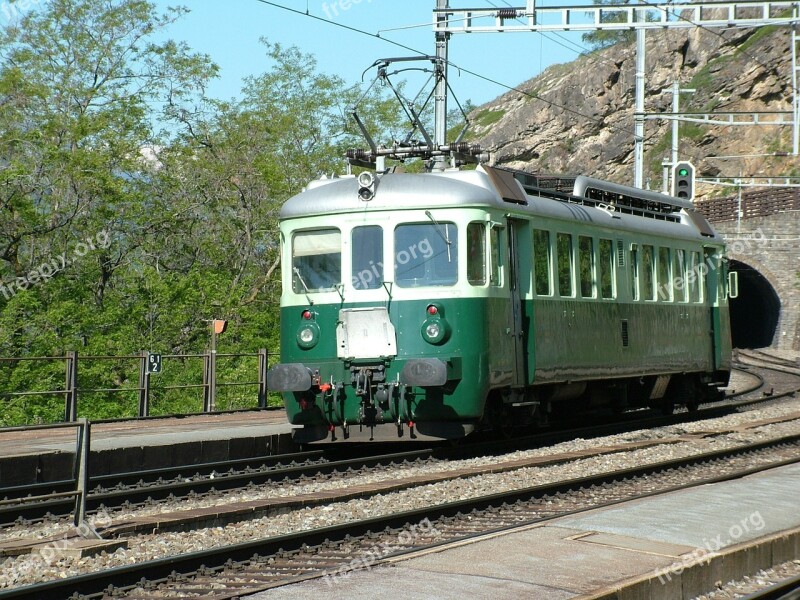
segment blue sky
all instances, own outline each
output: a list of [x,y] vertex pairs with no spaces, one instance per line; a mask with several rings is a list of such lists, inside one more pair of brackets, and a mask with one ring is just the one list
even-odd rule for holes
[[[196,51],[207,53],[221,68],[221,76],[210,89],[211,96],[227,99],[238,95],[243,77],[264,73],[270,66],[259,38],[263,37],[286,46],[296,46],[305,53],[315,55],[320,71],[339,75],[350,84],[360,81],[362,72],[378,58],[404,56],[412,53],[397,46],[253,0],[153,0],[161,8],[177,5],[186,6],[192,12],[170,28],[168,37],[186,42]],[[550,64],[570,61],[578,56],[578,51],[566,49],[559,44],[580,43],[580,35],[557,37],[527,32],[499,34],[464,34],[452,36],[450,47],[450,62],[510,85],[516,85],[536,75]],[[375,33],[428,54],[434,54],[434,41],[431,25],[434,0],[273,0],[278,4],[351,27]],[[450,70],[451,85],[460,101],[471,100],[477,105],[497,97],[506,90],[469,75]],[[504,0],[451,0],[451,7],[475,7],[508,6]],[[369,81],[375,73],[368,73],[366,77]]]

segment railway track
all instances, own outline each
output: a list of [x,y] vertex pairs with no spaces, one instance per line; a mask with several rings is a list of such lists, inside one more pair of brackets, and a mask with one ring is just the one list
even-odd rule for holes
[[[95,515],[98,511],[129,510],[152,506],[160,502],[199,495],[246,489],[277,482],[311,479],[323,481],[341,473],[361,473],[383,469],[398,464],[448,461],[548,446],[578,437],[589,438],[623,433],[645,428],[663,427],[724,414],[731,409],[712,406],[692,414],[630,418],[625,422],[616,422],[563,432],[550,432],[517,439],[470,444],[456,448],[442,446],[342,459],[333,459],[322,450],[253,460],[216,463],[92,478],[86,513]],[[20,524],[69,519],[74,509],[74,499],[63,494],[74,488],[74,482],[59,482],[0,490],[0,525],[6,527]]]
[[[726,402],[705,405],[695,413],[660,416],[629,414],[618,420],[578,429],[540,433],[510,440],[481,442],[457,448],[437,446],[368,456],[342,457],[338,448],[285,455],[97,477],[91,477],[87,509],[89,515],[98,511],[129,510],[150,506],[163,501],[233,490],[241,490],[275,482],[307,479],[324,480],[338,474],[377,470],[406,462],[445,461],[540,447],[579,437],[588,438],[621,433],[638,429],[661,427],[722,415],[729,411],[778,398],[782,394],[771,393],[767,395],[756,393],[765,385],[763,376],[752,371],[752,366],[743,365],[738,368],[752,379],[749,385],[732,393]],[[66,481],[0,489],[0,527],[46,520],[68,519],[74,509],[74,500],[62,494],[74,488],[74,482]],[[785,395],[800,389],[800,373],[793,386],[781,393]],[[770,367],[756,366],[762,370]]]
[[215,599],[230,598],[304,579],[345,572],[350,569],[395,559],[413,552],[503,530],[524,526],[587,509],[688,487],[738,478],[754,472],[800,461],[800,434],[781,439],[582,478],[535,486],[368,519],[177,556],[0,592],[0,600],[15,598],[63,598],[75,593],[91,596],[113,591],[115,597],[146,598],[197,595]]

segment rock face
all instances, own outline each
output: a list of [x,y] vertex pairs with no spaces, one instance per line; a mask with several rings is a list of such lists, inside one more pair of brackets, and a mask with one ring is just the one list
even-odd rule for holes
[[[476,109],[470,116],[474,125],[469,140],[480,142],[491,154],[491,163],[536,172],[592,175],[625,184],[632,184],[635,90],[635,43],[617,45],[583,56],[572,63],[552,66],[536,77],[518,86],[519,91],[512,91]],[[787,27],[764,27],[753,29],[647,31],[645,112],[671,112],[673,81],[678,80],[682,88],[695,88],[695,93],[681,93],[681,111],[701,112],[726,111],[792,111],[791,30]],[[792,151],[792,133],[790,125],[732,126],[680,123],[679,158],[694,162],[698,176],[800,175],[800,167],[794,157],[711,158]],[[669,160],[671,145],[671,122],[647,119],[645,126],[645,184],[652,189],[662,189],[662,160]],[[730,189],[698,185],[698,195],[730,193]]]

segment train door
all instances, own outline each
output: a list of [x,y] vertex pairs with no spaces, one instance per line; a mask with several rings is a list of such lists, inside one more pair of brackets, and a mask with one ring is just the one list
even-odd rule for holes
[[514,372],[512,382],[512,387],[524,387],[527,383],[527,362],[525,338],[525,324],[523,304],[526,289],[525,280],[522,275],[521,260],[523,247],[527,247],[529,257],[531,249],[525,237],[527,230],[525,223],[519,220],[509,219],[507,224],[509,258],[508,262],[509,268],[510,321],[507,331],[512,338],[511,345],[514,355]]

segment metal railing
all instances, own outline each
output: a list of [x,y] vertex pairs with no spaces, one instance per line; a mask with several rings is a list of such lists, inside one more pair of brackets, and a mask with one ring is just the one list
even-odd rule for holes
[[[64,397],[63,421],[70,423],[77,421],[79,397],[97,394],[131,394],[136,396],[138,405],[135,416],[139,418],[151,416],[151,402],[154,390],[161,393],[177,390],[202,390],[202,413],[212,413],[217,411],[217,394],[220,388],[250,387],[255,388],[253,408],[263,409],[267,407],[267,373],[271,354],[262,348],[256,353],[219,353],[212,357],[212,353],[161,355],[163,362],[181,361],[185,365],[187,361],[202,360],[201,374],[196,383],[164,384],[154,385],[151,378],[154,374],[149,371],[148,365],[151,354],[148,350],[132,355],[110,356],[79,356],[77,351],[69,351],[63,356],[11,358],[0,358],[0,368],[10,365],[15,366],[23,362],[34,361],[41,363],[64,362],[65,386],[61,389],[13,391],[0,389],[0,398],[53,397]],[[81,365],[101,363],[106,362],[137,364],[138,386],[121,384],[111,387],[82,387],[79,383],[81,376]],[[244,381],[225,381],[218,378],[218,360],[256,358],[257,365],[251,379]],[[134,377],[126,377],[125,380],[135,381]]]
[[764,190],[742,193],[741,198],[734,196],[697,201],[695,205],[696,210],[701,213],[711,222],[721,222],[763,217],[788,211],[800,211],[800,189],[794,188],[773,188]]
[[[0,501],[0,505],[7,504],[16,504],[22,502],[34,502],[62,497],[75,497],[74,517],[73,522],[77,528],[86,522],[86,503],[88,492],[88,486],[89,476],[88,472],[90,447],[91,424],[86,418],[79,418],[75,422],[10,428],[3,430],[8,432],[20,431],[24,432],[70,428],[77,428],[76,447],[72,476],[75,483],[75,491],[69,491],[41,496],[28,496],[21,500],[17,499]],[[81,527],[81,532],[85,528]]]

